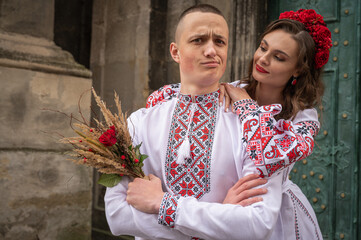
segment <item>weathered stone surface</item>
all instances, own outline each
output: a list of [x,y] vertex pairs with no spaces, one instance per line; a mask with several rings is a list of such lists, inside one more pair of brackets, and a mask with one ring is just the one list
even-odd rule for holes
[[149,25],[150,1],[144,0],[138,0],[136,1],[94,1],[93,24],[93,36],[92,47],[91,68],[94,73],[94,83],[103,98],[108,102],[113,102],[113,90],[115,90],[120,96],[124,110],[128,110],[132,111],[145,105],[145,100],[148,95],[148,86],[149,56],[148,52],[149,40]]
[[4,30],[9,32],[13,32],[30,35],[38,37],[41,37],[52,40],[53,36],[54,6],[54,0],[39,0],[35,1],[31,0],[0,0],[0,13],[1,19],[0,24],[0,28]]
[[[69,114],[73,113],[79,117],[76,113],[78,112],[78,100],[82,94],[91,88],[91,80],[83,78],[31,71],[22,69],[2,67],[0,65],[0,79],[2,88],[7,89],[0,96],[0,107],[1,111],[0,120],[0,132],[4,137],[0,138],[0,144],[1,148],[27,148],[50,149],[60,149],[65,147],[57,141],[61,137],[54,132],[58,132],[65,136],[70,136],[74,134],[70,127],[70,119],[61,113],[43,109],[50,109],[60,111]],[[83,97],[81,106],[83,110],[84,117],[89,120],[90,104],[90,92],[87,92]]]
[[229,56],[229,66],[232,66],[231,77],[235,79],[240,79],[247,76],[248,74],[249,63],[253,57],[254,52],[258,45],[259,38],[265,27],[267,17],[264,13],[266,8],[266,0],[238,0],[234,2],[234,19],[232,23],[232,26],[234,30],[233,37],[234,41],[233,46],[233,52]]
[[89,78],[91,76],[91,72],[83,66],[75,62],[73,56],[68,52],[64,51],[59,47],[55,45],[53,41],[47,39],[14,33],[0,31],[0,65],[5,66],[48,72],[66,75],[70,75]]
[[67,156],[62,153],[50,152],[28,151],[0,151],[0,191],[2,195],[0,199],[1,208],[0,223],[0,239],[88,239],[90,235],[91,203],[92,169],[83,166],[75,165],[71,162],[66,160]]

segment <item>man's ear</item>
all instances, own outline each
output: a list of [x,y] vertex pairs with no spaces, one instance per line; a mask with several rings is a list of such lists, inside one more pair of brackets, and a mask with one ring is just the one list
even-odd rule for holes
[[179,59],[180,59],[178,48],[176,43],[172,42],[170,45],[170,53],[172,57],[175,62],[179,63]]

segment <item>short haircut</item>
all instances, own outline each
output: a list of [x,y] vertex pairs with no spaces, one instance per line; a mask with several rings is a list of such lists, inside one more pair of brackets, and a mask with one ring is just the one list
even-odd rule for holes
[[213,13],[223,17],[224,20],[225,18],[221,11],[217,8],[211,5],[207,4],[198,4],[193,6],[192,6],[183,11],[181,15],[179,17],[176,28],[175,36],[175,40],[177,40],[177,30],[180,23],[185,16],[189,14],[194,12]]
[[217,8],[211,5],[207,4],[200,4],[192,6],[187,9],[183,11],[178,20],[178,24],[187,14],[191,13],[196,12],[213,13],[222,16],[225,20],[225,18],[221,11]]

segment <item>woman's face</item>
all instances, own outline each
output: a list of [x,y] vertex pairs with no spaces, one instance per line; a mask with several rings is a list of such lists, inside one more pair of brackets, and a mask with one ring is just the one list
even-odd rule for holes
[[297,77],[298,75],[298,70],[296,67],[298,59],[298,43],[292,38],[290,33],[285,32],[284,30],[276,30],[265,35],[254,55],[252,77],[264,86],[268,86],[274,88],[284,88],[289,80],[292,76]]

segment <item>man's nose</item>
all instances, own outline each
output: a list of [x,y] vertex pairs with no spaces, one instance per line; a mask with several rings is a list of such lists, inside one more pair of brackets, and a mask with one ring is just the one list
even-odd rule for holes
[[205,49],[204,54],[206,57],[212,57],[212,58],[216,56],[216,52],[215,45],[213,42],[214,41],[207,41],[209,42],[205,45]]

